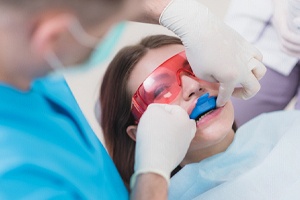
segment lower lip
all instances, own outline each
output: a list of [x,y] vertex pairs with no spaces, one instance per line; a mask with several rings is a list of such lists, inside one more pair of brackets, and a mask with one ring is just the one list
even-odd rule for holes
[[224,107],[225,106],[218,108],[210,113],[210,114],[207,115],[197,122],[196,126],[199,127],[209,124],[210,120],[211,122],[215,117],[219,116],[222,111]]

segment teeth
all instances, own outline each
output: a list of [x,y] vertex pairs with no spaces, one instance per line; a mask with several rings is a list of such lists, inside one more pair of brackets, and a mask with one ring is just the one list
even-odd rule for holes
[[195,121],[197,122],[201,120],[203,118],[208,115],[212,112],[215,111],[213,110],[215,109],[211,110],[203,115],[198,119]]

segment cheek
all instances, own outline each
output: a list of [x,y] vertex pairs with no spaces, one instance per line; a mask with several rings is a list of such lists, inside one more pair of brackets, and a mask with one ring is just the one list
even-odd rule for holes
[[213,125],[208,127],[209,130],[218,132],[223,133],[221,132],[226,133],[232,129],[232,127],[234,120],[234,110],[233,106],[231,102],[228,102],[224,108],[224,109],[222,113],[218,119],[218,121]]
[[182,92],[180,92],[176,98],[170,103],[168,104],[173,105],[177,105],[181,107],[182,108],[187,111],[188,114],[188,108],[191,104],[190,102],[183,99],[182,96]]

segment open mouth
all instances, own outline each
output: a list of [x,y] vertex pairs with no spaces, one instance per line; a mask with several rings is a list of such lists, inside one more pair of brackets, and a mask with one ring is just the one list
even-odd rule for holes
[[198,121],[200,120],[204,117],[212,112],[216,109],[216,97],[211,96],[211,98],[208,93],[205,93],[205,94],[198,98],[197,102],[194,109],[192,111],[190,115],[190,118],[196,120],[194,121]]
[[217,109],[212,109],[210,110],[209,110],[203,113],[196,117],[195,121],[197,122],[201,120],[203,118],[211,113],[215,110]]

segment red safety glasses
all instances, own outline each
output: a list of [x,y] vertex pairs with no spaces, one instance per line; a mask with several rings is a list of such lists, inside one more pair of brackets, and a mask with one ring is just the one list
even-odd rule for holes
[[185,52],[184,51],[175,55],[167,60],[155,69],[146,79],[139,87],[132,97],[132,113],[137,123],[144,112],[147,108],[150,103],[156,103],[169,104],[173,102],[182,90],[181,83],[181,74],[187,75],[196,79],[197,79],[194,74],[186,58]]

